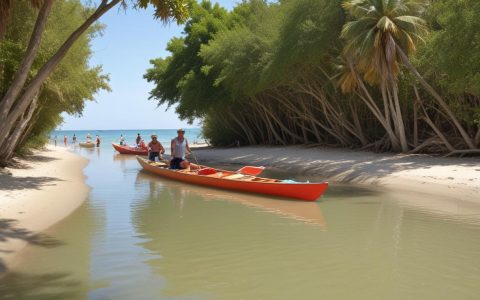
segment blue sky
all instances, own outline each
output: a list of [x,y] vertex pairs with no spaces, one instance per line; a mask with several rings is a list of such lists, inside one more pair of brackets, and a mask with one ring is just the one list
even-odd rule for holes
[[[129,9],[125,11],[114,8],[103,16],[100,20],[106,27],[102,36],[98,37],[92,42],[93,56],[91,60],[92,65],[102,65],[104,72],[109,74],[112,92],[101,92],[96,95],[96,101],[87,103],[82,117],[64,115],[64,123],[58,128],[63,130],[124,129],[146,129],[159,128],[198,127],[198,124],[189,125],[185,122],[179,120],[172,108],[165,112],[166,106],[157,107],[157,102],[148,100],[149,92],[154,86],[142,78],[146,70],[150,67],[149,60],[153,58],[164,57],[169,54],[165,49],[167,43],[172,37],[181,35],[183,26],[178,26],[174,23],[164,25],[159,21],[154,20],[152,16],[152,10],[139,10]],[[217,0],[211,2],[217,2],[229,10],[241,0]]]

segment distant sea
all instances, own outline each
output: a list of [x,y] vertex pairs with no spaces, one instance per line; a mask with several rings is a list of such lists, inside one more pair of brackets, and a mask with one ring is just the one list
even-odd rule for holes
[[[111,143],[118,143],[121,135],[125,137],[126,142],[130,145],[134,145],[138,132],[147,144],[151,139],[151,135],[156,134],[159,140],[166,148],[170,146],[171,139],[177,136],[177,129],[134,129],[130,130],[59,130],[53,131],[50,135],[52,143],[56,135],[58,144],[63,143],[63,137],[66,135],[68,139],[68,144],[72,143],[72,138],[74,134],[77,136],[77,142],[85,142],[87,134],[90,134],[93,141],[98,134],[102,142],[102,148],[107,147],[111,148]],[[200,143],[204,143],[205,141],[201,134],[201,128],[192,128],[190,129],[185,129],[185,136],[190,144]]]

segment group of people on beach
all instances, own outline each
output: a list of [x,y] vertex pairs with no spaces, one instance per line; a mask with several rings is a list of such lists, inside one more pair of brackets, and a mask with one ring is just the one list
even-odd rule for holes
[[[100,147],[101,143],[101,140],[99,135],[96,135],[95,142],[96,146],[99,147]],[[86,143],[92,143],[92,138],[89,132],[86,136]],[[73,134],[72,139],[72,144],[77,144],[77,138],[76,134]],[[69,145],[68,144],[68,139],[67,135],[64,135],[63,141],[65,146]],[[55,146],[57,143],[57,137],[55,134],[54,141]]]
[[[187,140],[184,136],[185,130],[181,128],[177,130],[177,136],[171,140],[171,153],[169,162],[169,167],[172,169],[179,169],[196,168],[197,166],[189,162],[186,158],[186,156],[192,153]],[[148,157],[150,161],[155,161],[157,157],[159,161],[164,161],[163,155],[165,151],[164,147],[158,139],[157,135],[153,134],[150,141],[147,146],[149,153]],[[137,139],[138,142],[138,136]]]

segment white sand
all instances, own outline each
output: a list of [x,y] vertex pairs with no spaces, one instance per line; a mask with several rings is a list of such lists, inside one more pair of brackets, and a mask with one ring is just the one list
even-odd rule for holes
[[[50,146],[45,150],[39,152],[27,160],[21,160],[21,168],[9,168],[0,174],[0,273],[15,263],[16,254],[29,243],[34,244],[42,241],[42,235],[38,233],[65,218],[81,205],[88,195],[89,189],[85,182],[83,169],[89,161],[68,151],[64,148]],[[11,175],[5,173],[10,171]]]
[[205,162],[246,164],[280,168],[288,171],[299,172],[308,176],[315,176],[334,183],[352,183],[378,187],[386,189],[399,190],[449,198],[451,200],[459,200],[480,203],[480,158],[452,158],[434,157],[426,155],[377,154],[369,152],[327,148],[309,148],[296,146],[280,147],[261,147],[257,146],[222,149],[198,149],[194,150],[197,160]]

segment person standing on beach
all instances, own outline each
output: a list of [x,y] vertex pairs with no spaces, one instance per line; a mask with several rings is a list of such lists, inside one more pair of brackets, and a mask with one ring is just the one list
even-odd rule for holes
[[140,134],[141,133],[138,133],[136,139],[136,144],[138,148],[142,140],[142,138]]
[[96,136],[96,147],[100,147],[101,141],[99,136],[97,134]]
[[67,146],[68,139],[66,135],[64,135],[64,145]]
[[55,135],[54,138],[54,145],[57,146],[57,135]]
[[74,145],[75,143],[76,145],[77,138],[75,134],[74,133],[72,140]]
[[177,130],[177,136],[171,142],[171,152],[170,169],[186,169],[190,167],[193,169],[197,169],[197,166],[192,164],[187,160],[186,161],[185,156],[192,153],[187,140],[184,136],[185,130],[181,128]]
[[157,139],[157,135],[152,135],[151,138],[152,138],[151,143],[150,141],[148,145],[149,155],[149,160],[151,161],[155,161],[155,158],[158,157],[160,162],[162,159],[163,161],[163,157],[162,155],[165,151],[164,147],[162,145]]

